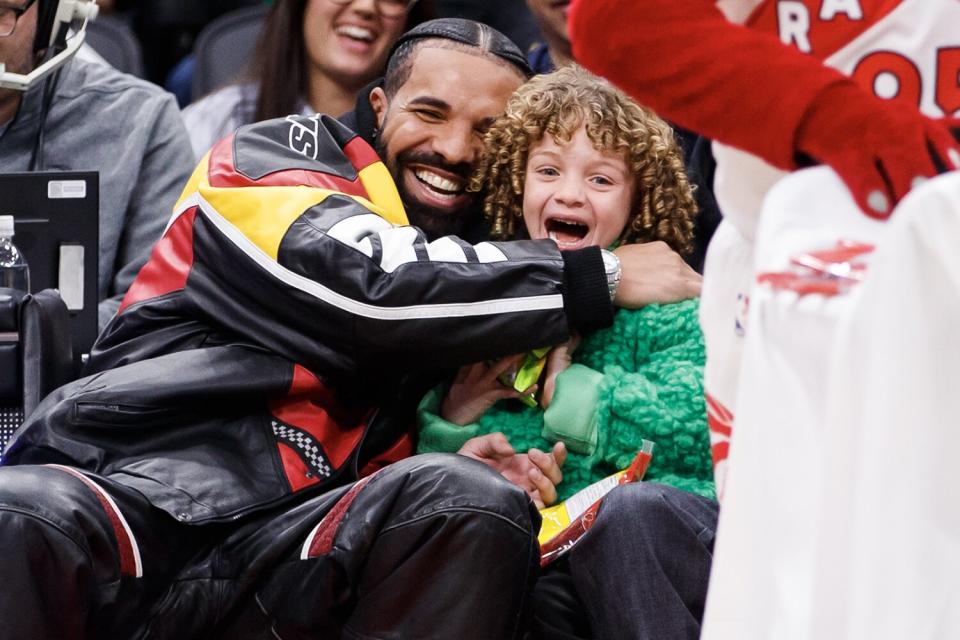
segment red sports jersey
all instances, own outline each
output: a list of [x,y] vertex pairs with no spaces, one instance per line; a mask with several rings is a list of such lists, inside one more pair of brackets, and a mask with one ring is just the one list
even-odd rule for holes
[[[575,3],[570,22],[575,57],[587,67],[599,71],[636,98],[678,124],[714,139],[752,152],[779,168],[795,168],[793,137],[813,98],[843,76],[780,45],[781,41],[821,59],[844,74],[856,78],[882,96],[916,100],[928,115],[952,114],[960,110],[960,31],[960,3],[956,0],[719,0],[635,0],[591,5],[589,13],[581,10],[588,2]],[[750,30],[730,26],[730,20],[749,26]]]

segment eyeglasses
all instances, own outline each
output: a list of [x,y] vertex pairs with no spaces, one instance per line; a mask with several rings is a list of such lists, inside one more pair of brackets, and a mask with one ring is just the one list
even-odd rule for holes
[[28,2],[20,8],[0,5],[0,37],[6,37],[12,35],[15,30],[21,16],[33,5],[36,0],[28,0]]
[[[402,16],[408,13],[418,0],[374,0],[378,11],[384,18],[394,18]],[[329,0],[338,6],[345,6],[351,4],[354,0]]]

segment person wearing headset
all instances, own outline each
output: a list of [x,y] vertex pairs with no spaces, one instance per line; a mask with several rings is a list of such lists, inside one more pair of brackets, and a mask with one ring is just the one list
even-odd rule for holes
[[[52,170],[98,171],[100,188],[99,322],[101,328],[116,311],[123,296],[163,231],[171,208],[189,176],[193,156],[174,98],[158,87],[104,65],[80,60],[73,56],[82,42],[86,20],[96,14],[96,4],[88,0],[0,0],[0,173]],[[81,25],[74,36],[67,36],[73,22]]]

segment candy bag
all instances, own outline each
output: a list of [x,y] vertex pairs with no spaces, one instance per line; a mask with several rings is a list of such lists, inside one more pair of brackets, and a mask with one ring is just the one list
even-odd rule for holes
[[592,526],[603,497],[616,486],[632,482],[641,481],[650,464],[654,445],[651,441],[643,440],[642,445],[629,467],[588,486],[561,503],[540,510],[542,524],[538,538],[541,550],[541,567],[545,567],[568,551],[573,547]]

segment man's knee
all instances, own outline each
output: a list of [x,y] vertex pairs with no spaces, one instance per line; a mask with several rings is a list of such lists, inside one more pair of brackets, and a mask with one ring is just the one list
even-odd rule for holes
[[468,510],[506,519],[534,534],[533,527],[539,523],[535,508],[524,491],[485,465],[469,458],[455,454],[425,454],[406,459],[383,470],[384,482],[392,475],[395,483],[401,477],[404,485],[404,508],[409,518],[416,518],[431,513]]
[[47,559],[45,566],[54,566],[58,562],[104,565],[111,573],[117,554],[112,525],[97,495],[77,474],[53,466],[26,466],[0,467],[0,545],[5,556],[20,548],[25,557],[33,556],[36,549],[43,549]]
[[79,479],[55,468],[43,466],[15,466],[0,468],[0,510],[20,512],[48,521],[56,526],[72,528],[76,520],[77,506],[90,501],[89,491]]

